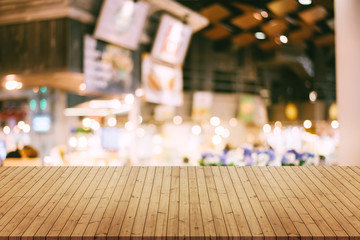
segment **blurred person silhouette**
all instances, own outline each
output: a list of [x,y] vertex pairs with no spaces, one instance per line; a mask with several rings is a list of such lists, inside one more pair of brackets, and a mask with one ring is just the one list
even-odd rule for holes
[[6,158],[35,158],[39,156],[38,151],[33,147],[29,145],[25,145],[22,149],[17,148],[16,150],[9,152],[6,156]]
[[16,149],[16,150],[8,152],[6,156],[6,158],[21,158],[21,156],[19,148]]

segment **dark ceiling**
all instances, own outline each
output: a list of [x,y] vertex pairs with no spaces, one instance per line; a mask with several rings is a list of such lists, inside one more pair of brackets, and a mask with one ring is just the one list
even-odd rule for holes
[[[228,0],[176,0],[180,3],[201,14],[209,19],[211,24],[199,33],[214,41],[229,39],[235,44],[241,46],[247,46],[253,44],[257,45],[264,50],[270,50],[281,44],[278,38],[282,35],[288,36],[288,44],[303,46],[310,41],[318,46],[333,45],[334,41],[333,20],[334,16],[333,7],[333,0],[313,0],[310,5],[302,5],[296,0],[240,0],[236,1]],[[265,35],[265,39],[258,39],[254,36],[256,32],[263,32]]]
[[[194,65],[202,65],[195,62],[200,56],[194,56],[193,50],[208,56],[200,59],[207,64],[211,65],[213,73],[213,90],[220,92],[238,92],[245,91],[258,93],[266,88],[271,90],[271,102],[294,101],[308,101],[309,92],[315,90],[318,94],[318,99],[334,101],[336,97],[335,86],[334,17],[333,0],[314,0],[308,5],[303,5],[296,0],[176,0],[181,4],[201,14],[210,20],[210,24],[194,35],[186,63],[184,67],[185,85],[189,90],[195,90],[199,87],[190,86],[194,80],[194,76],[201,77],[205,71],[194,73]],[[224,70],[215,63],[211,64],[207,58],[221,59],[229,66],[235,61],[238,65],[232,69],[228,67]],[[205,49],[204,39],[212,43],[211,49]],[[264,39],[259,39],[254,35],[259,32],[263,33]],[[227,60],[221,56],[221,52],[234,60]],[[283,43],[280,39],[282,35],[287,37],[287,42]],[[205,87],[210,83],[205,78],[200,81],[205,81]],[[240,66],[245,61],[245,67]]]

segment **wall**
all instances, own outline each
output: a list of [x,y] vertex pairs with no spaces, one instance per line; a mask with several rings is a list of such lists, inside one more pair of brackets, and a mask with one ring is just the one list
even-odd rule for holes
[[82,72],[83,52],[83,38],[85,34],[92,32],[92,26],[67,18],[38,21],[15,24],[7,25],[0,25],[0,75],[13,74],[31,74],[49,72],[69,71],[76,72]]
[[[307,120],[315,121],[328,120],[328,110],[330,106],[330,104],[324,101],[316,101],[315,103],[307,102],[291,102],[296,105],[298,112],[298,117],[296,121],[302,123],[302,121]],[[286,118],[285,113],[286,103],[276,103],[278,104],[274,104],[269,107],[269,120],[272,121],[278,121],[292,123],[291,121],[290,121]]]
[[66,69],[68,64],[68,48],[67,44],[69,20],[65,19],[55,19],[51,20],[5,25],[0,25],[0,75],[11,74],[29,74],[42,72],[59,71]]

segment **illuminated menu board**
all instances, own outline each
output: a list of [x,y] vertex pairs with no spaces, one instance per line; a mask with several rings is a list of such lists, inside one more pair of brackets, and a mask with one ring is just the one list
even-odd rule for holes
[[183,104],[183,95],[182,91],[183,85],[183,79],[182,71],[180,67],[176,67],[163,64],[161,62],[155,61],[148,55],[144,55],[142,63],[142,80],[144,88],[146,92],[145,98],[146,96],[147,101],[155,103],[168,105],[173,106],[179,106]]
[[89,36],[85,36],[84,51],[84,78],[86,86],[86,91],[105,92],[114,93],[131,92],[135,87],[132,78],[133,65],[132,54],[130,50],[118,47],[95,39]]
[[106,0],[103,5],[96,26],[94,36],[98,39],[129,49],[134,50],[138,49],[139,40],[143,30],[147,16],[149,5],[143,2],[135,2],[131,0]]
[[152,58],[162,61],[175,65],[179,65],[183,63],[189,44],[192,33],[192,29],[187,25],[176,19],[168,15],[162,15],[160,23],[152,49],[151,54]]

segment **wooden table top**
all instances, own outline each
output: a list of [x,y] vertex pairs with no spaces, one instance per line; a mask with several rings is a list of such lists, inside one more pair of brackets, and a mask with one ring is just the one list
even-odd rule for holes
[[360,239],[360,167],[355,167],[0,167],[0,240],[39,239],[79,239],[159,238],[199,238],[276,239],[350,239]]

